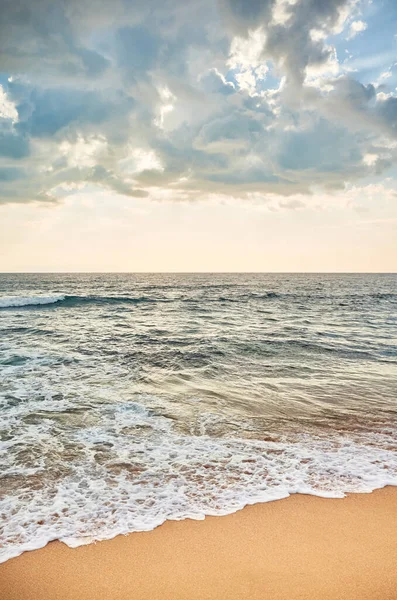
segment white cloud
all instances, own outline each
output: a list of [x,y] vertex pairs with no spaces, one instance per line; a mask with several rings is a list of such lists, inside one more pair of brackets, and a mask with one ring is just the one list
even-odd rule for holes
[[379,80],[382,81],[387,79],[391,77],[392,75],[391,71],[386,71],[380,74],[382,75],[379,76]]
[[273,7],[272,14],[272,18],[271,25],[286,25],[291,16],[290,7],[296,4],[297,0],[276,0],[276,1]]
[[165,125],[165,119],[166,115],[174,110],[174,105],[177,99],[167,86],[158,88],[158,92],[160,99],[160,103],[157,110],[157,115],[154,120],[154,124],[161,129],[163,129]]
[[393,93],[391,92],[387,93],[383,92],[378,92],[376,95],[376,97],[379,102],[383,102],[387,100],[388,99],[393,97]]
[[234,93],[235,89],[234,83],[226,80],[225,76],[216,68],[212,68],[207,71],[198,77],[198,81],[203,89],[211,93],[217,93],[226,94]]
[[367,29],[367,23],[361,20],[356,20],[358,21],[353,21],[350,26],[348,35],[347,39],[350,40],[360,33],[361,33]]
[[61,154],[67,159],[69,166],[81,169],[94,166],[107,149],[107,139],[103,136],[92,136],[88,138],[78,135],[77,139],[73,142],[66,140],[60,144],[60,148]]
[[164,171],[164,168],[159,158],[154,151],[141,148],[136,148],[131,150],[128,156],[120,161],[119,164],[121,172],[135,175],[147,171]]
[[254,95],[257,91],[258,84],[265,80],[269,69],[264,60],[262,55],[264,46],[266,39],[266,35],[261,27],[253,31],[250,31],[247,38],[237,36],[232,40],[229,57],[227,64],[229,68],[235,71],[234,75],[240,89],[247,91],[250,95]]
[[255,95],[258,90],[258,84],[266,79],[266,76],[268,72],[268,67],[265,65],[261,65],[260,67],[254,68],[243,69],[235,74],[235,78],[240,89],[247,91],[251,95]]
[[323,90],[330,90],[329,83],[329,79],[338,75],[340,71],[340,67],[335,47],[327,46],[329,53],[328,59],[324,62],[318,64],[308,65],[305,70],[306,74],[305,81],[304,83],[313,87],[317,87]]
[[233,69],[248,69],[258,67],[262,62],[261,57],[266,39],[266,34],[261,26],[257,29],[249,32],[247,38],[237,36],[233,38],[230,48],[230,52],[228,62],[228,66]]
[[363,155],[363,163],[368,166],[374,166],[376,163],[379,157],[377,154],[367,153]]
[[18,112],[14,103],[10,101],[5,92],[3,87],[0,84],[0,118],[4,119],[8,119],[15,123],[18,121]]

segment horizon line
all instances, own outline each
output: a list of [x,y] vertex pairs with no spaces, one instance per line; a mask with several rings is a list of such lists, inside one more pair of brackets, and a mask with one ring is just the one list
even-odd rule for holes
[[0,271],[0,275],[43,275],[47,274],[60,275],[70,274],[79,275],[89,275],[93,274],[102,275],[110,274],[139,275],[212,275],[241,275],[245,274],[260,275],[317,275],[397,275],[397,271],[70,271],[66,270],[64,271]]

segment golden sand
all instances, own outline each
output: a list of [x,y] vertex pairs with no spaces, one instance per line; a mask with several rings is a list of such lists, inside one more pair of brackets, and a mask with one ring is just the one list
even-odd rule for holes
[[210,517],[202,521],[168,522],[151,532],[132,534],[72,550],[59,542],[52,542],[43,549],[27,553],[0,565],[0,600],[250,600],[397,600],[397,488],[390,487],[370,494],[358,494],[339,500],[296,495],[284,500],[252,506],[227,517]]

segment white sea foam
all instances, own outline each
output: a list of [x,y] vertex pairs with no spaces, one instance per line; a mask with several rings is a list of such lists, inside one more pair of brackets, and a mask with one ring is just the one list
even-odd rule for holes
[[0,298],[0,308],[5,308],[18,307],[50,304],[62,301],[66,298],[62,295],[50,295],[46,296],[42,296],[8,296]]
[[5,516],[0,563],[25,551],[44,546],[49,540],[58,539],[73,547],[131,532],[151,530],[167,520],[202,519],[207,515],[224,515],[238,510],[249,504],[284,498],[293,493],[305,493],[326,497],[341,498],[348,492],[368,492],[389,484],[397,486],[397,454],[394,450],[385,449],[390,441],[390,432],[380,433],[356,440],[348,436],[336,435],[331,439],[305,435],[297,436],[293,441],[286,438],[276,442],[183,435],[174,431],[171,420],[151,413],[138,404],[118,405],[109,404],[104,408],[102,421],[96,424],[75,429],[71,437],[62,434],[62,427],[55,437],[51,420],[56,420],[60,414],[54,413],[40,424],[40,449],[37,448],[37,427],[31,423],[26,424],[23,434],[16,439],[2,442],[3,457],[11,456],[15,446],[29,448],[40,456],[34,469],[19,465],[14,454],[3,474],[3,484],[9,485],[20,478],[18,485],[0,503],[0,512]]

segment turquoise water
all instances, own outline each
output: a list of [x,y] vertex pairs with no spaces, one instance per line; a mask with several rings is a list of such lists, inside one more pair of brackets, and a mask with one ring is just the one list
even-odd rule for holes
[[202,518],[207,514],[226,514],[250,503],[281,498],[296,492],[338,497],[350,491],[367,492],[387,484],[397,484],[397,275],[284,275],[94,274],[30,275],[2,274],[0,278],[0,511],[3,521],[0,561],[41,546],[51,539],[60,539],[73,546],[131,531],[151,529],[167,519]]

